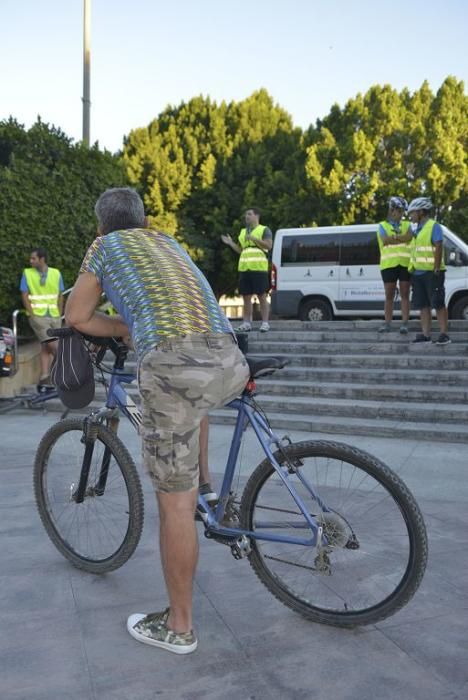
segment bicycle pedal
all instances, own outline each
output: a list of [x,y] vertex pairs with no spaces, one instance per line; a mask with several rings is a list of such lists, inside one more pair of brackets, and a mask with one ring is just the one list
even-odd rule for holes
[[239,560],[250,555],[251,552],[250,541],[244,534],[237,539],[235,543],[231,545],[231,552],[233,556],[236,560]]

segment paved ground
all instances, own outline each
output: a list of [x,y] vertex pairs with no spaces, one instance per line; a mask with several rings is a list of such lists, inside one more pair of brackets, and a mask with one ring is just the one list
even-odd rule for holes
[[[419,501],[429,531],[430,559],[424,582],[412,602],[395,616],[373,627],[346,631],[308,623],[276,601],[258,581],[246,561],[235,562],[228,549],[203,539],[195,589],[195,620],[200,642],[197,652],[184,658],[134,642],[124,628],[129,613],[159,609],[166,602],[157,549],[157,517],[152,494],[145,479],[147,515],[143,538],[133,558],[120,570],[102,577],[81,573],[68,564],[48,541],[36,512],[31,489],[31,466],[38,438],[58,416],[19,413],[0,417],[0,700],[199,700],[267,700],[271,699],[352,700],[447,700],[468,698],[468,459],[465,445],[346,437],[340,440],[354,443],[384,459],[403,476]],[[213,470],[220,473],[230,433],[228,427],[216,426],[211,433],[211,461]],[[244,463],[254,466],[260,461],[250,437],[244,450]],[[121,432],[139,462],[138,439],[127,425]]]

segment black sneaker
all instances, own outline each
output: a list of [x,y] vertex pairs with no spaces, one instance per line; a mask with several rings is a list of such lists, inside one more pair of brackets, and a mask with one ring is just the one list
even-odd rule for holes
[[438,338],[436,342],[436,345],[446,345],[451,343],[451,339],[450,338],[447,334],[443,333],[441,333]]
[[418,344],[427,343],[431,343],[432,341],[431,337],[421,333],[416,335],[416,338],[411,342],[414,343],[420,343]]

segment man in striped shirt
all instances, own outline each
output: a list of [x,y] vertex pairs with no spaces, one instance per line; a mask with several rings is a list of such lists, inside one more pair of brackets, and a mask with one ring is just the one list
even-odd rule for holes
[[[144,465],[155,487],[160,513],[160,538],[161,558],[169,599],[169,607],[163,612],[131,615],[126,625],[130,634],[139,641],[182,654],[191,653],[198,645],[192,626],[192,583],[198,556],[197,536],[194,520],[199,477],[198,460],[200,422],[210,409],[223,405],[241,393],[248,378],[248,365],[238,347],[230,325],[219,306],[207,281],[182,247],[170,235],[148,228],[141,199],[135,191],[128,188],[115,188],[103,193],[95,206],[100,233],[88,250],[66,309],[66,322],[80,331],[97,336],[130,336],[137,355],[139,388],[142,399],[142,432]],[[108,316],[95,311],[103,291],[119,315]]]

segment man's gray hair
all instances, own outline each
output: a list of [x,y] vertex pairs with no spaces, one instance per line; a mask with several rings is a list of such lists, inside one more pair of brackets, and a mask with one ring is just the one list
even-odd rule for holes
[[144,227],[145,217],[143,201],[135,189],[127,188],[112,188],[107,190],[101,194],[95,205],[95,212],[98,222],[99,228],[102,234],[106,234],[116,230],[139,228]]

